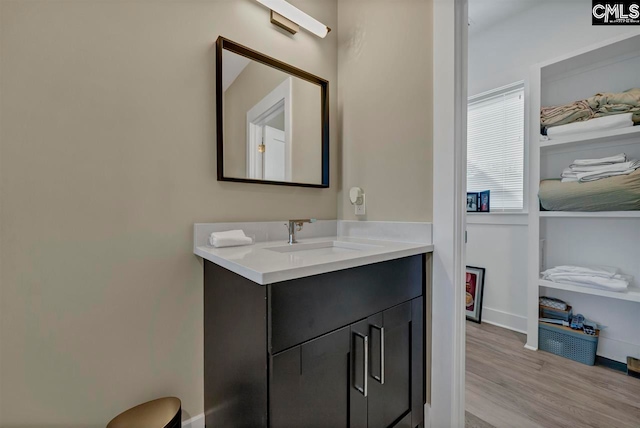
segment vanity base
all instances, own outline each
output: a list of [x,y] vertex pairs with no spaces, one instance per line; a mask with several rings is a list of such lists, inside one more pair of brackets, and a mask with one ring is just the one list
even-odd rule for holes
[[205,260],[204,298],[205,368],[204,390],[206,425],[214,427],[390,427],[414,428],[422,426],[426,391],[425,372],[425,297],[430,291],[430,279],[426,278],[432,255],[423,254],[380,263],[262,286],[210,262]]

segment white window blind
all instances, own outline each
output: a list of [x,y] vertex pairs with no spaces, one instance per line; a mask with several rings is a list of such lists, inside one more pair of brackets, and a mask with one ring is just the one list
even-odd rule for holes
[[524,160],[524,84],[520,82],[470,99],[468,106],[467,188],[469,192],[491,191],[490,196],[491,211],[515,211],[523,209]]

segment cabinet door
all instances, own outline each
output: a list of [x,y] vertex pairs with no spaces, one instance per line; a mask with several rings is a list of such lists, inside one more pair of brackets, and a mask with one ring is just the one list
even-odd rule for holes
[[369,347],[370,355],[368,411],[368,428],[386,428],[395,424],[411,410],[411,302],[407,302],[368,318],[370,339]]
[[332,427],[339,428],[348,426],[348,397],[350,328],[346,327],[272,356],[271,379],[271,404],[270,425],[275,428],[324,427]]
[[355,428],[386,428],[407,420],[411,407],[411,333],[412,329],[411,316],[411,302],[407,302],[369,317],[351,326],[351,376],[350,399],[350,427]]
[[351,325],[350,367],[349,408],[349,428],[367,428],[368,420],[369,370],[369,325],[368,318],[357,323]]

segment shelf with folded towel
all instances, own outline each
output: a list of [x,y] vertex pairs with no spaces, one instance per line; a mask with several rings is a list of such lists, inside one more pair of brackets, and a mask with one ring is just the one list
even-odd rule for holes
[[[570,297],[578,309],[610,324],[607,333],[620,341],[610,341],[599,350],[600,355],[617,360],[627,353],[628,342],[637,345],[638,306],[627,302],[640,303],[640,270],[636,251],[640,236],[640,228],[637,223],[640,218],[640,169],[634,164],[624,168],[620,164],[640,159],[640,126],[636,125],[640,112],[635,111],[640,94],[637,69],[640,65],[640,34],[618,36],[531,68],[529,78],[529,125],[538,122],[546,128],[546,137],[540,135],[541,126],[528,126],[528,139],[530,143],[528,200],[530,208],[528,234],[528,288],[527,349],[539,349],[538,296]],[[555,266],[581,262],[588,266],[616,266],[621,272],[634,278],[622,286],[607,284],[588,286],[588,280],[581,281],[578,274],[573,282],[559,274],[544,281],[537,271],[539,266]],[[612,157],[618,153],[626,154],[628,158],[618,162],[587,162]]]
[[[540,148],[544,148],[561,146],[564,148],[572,147],[584,144],[602,143],[615,141],[626,140],[631,138],[640,137],[640,126],[634,126],[630,127],[618,129],[605,130],[582,134],[576,134],[569,136],[557,138],[539,142]],[[637,138],[636,143],[640,143],[640,138]]]
[[540,217],[551,218],[640,218],[640,211],[604,211],[594,212],[562,211],[540,211]]
[[546,280],[539,279],[539,286],[556,289],[604,297],[628,301],[639,302],[640,304],[640,289],[635,287],[629,287],[628,291],[621,292],[617,292],[601,289],[584,287],[570,284],[558,283]]

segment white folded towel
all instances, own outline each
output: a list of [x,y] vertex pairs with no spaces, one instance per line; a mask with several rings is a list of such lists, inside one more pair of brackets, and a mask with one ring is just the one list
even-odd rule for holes
[[618,163],[626,162],[628,160],[626,153],[622,153],[614,156],[596,159],[579,159],[575,160],[571,166],[571,168],[579,166],[585,166],[608,165]]
[[566,274],[554,274],[543,279],[554,282],[601,289],[618,292],[622,292],[628,290],[629,282],[619,275],[613,278],[606,278],[590,276],[585,276]]
[[564,169],[561,175],[562,182],[589,182],[620,175],[627,175],[640,168],[640,161],[636,160],[628,160],[626,153],[622,153],[617,155],[609,157],[597,159],[578,159],[569,167]]
[[580,182],[588,182],[595,181],[600,179],[623,175],[627,175],[632,173],[640,167],[640,161],[635,160],[628,162],[604,166],[600,169],[589,172],[577,172],[577,177]]
[[592,288],[596,288],[619,292],[626,291],[633,278],[626,275],[619,274],[617,269],[612,267],[588,267],[565,265],[552,268],[542,272],[543,279],[555,282],[587,287]]
[[547,134],[551,139],[570,136],[576,134],[583,134],[597,131],[617,129],[632,127],[634,124],[632,119],[633,113],[626,113],[624,114],[613,115],[596,118],[581,122],[576,122],[568,124],[550,127],[547,130]]
[[564,169],[561,175],[562,178],[577,178],[577,172],[576,172],[571,168],[570,167]]
[[608,278],[612,277],[619,273],[618,269],[614,267],[604,266],[591,266],[561,265],[545,270],[541,275],[548,275],[561,273],[576,274],[585,274],[594,276],[598,276]]
[[579,180],[576,172],[574,171],[569,167],[564,169],[561,175],[561,181],[562,183],[571,182],[578,182]]
[[570,170],[575,173],[591,173],[595,172],[599,173],[606,172],[618,172],[623,171],[640,166],[640,162],[636,160],[630,160],[630,161],[611,164],[603,165],[577,165],[570,167]]
[[253,240],[251,237],[247,237],[242,230],[230,230],[232,231],[216,232],[210,234],[209,240],[209,244],[217,248],[236,246],[250,245],[253,244]]

